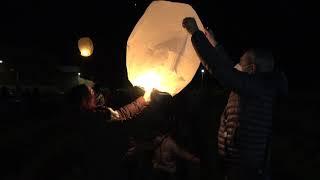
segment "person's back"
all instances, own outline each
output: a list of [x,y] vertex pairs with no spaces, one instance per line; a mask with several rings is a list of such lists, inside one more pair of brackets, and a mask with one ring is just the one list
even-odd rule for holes
[[[237,113],[227,112],[231,118],[238,120],[230,123],[232,128],[227,127],[226,134],[222,134],[231,142],[225,144],[225,151],[224,160],[226,168],[226,173],[229,179],[241,179],[245,178],[250,179],[263,179],[269,176],[270,153],[272,134],[272,124],[274,105],[275,101],[279,94],[286,91],[283,87],[285,83],[285,79],[281,73],[268,72],[254,74],[246,76],[249,80],[239,83],[240,85],[235,87],[229,100],[233,101],[233,105],[237,103],[238,108],[233,109],[227,106],[226,109],[233,111],[237,111]],[[249,79],[254,79],[253,84],[251,84]],[[248,87],[241,88],[242,85]],[[229,140],[229,136],[234,136]]]
[[[273,106],[275,97],[278,92],[277,88],[280,87],[281,74],[273,73],[275,72],[262,73],[256,72],[255,57],[255,51],[247,51],[241,58],[239,64],[235,67],[240,71],[245,72],[252,75],[257,73],[255,78],[260,78],[259,82],[265,86],[260,91],[253,94],[237,91],[237,88],[231,92],[226,106],[221,118],[221,122],[218,135],[219,150],[219,154],[223,156],[224,160],[224,165],[228,175],[237,174],[233,172],[236,171],[242,163],[246,163],[246,166],[250,166],[251,162],[255,166],[256,170],[251,169],[250,171],[255,171],[261,174],[267,171],[268,157],[271,140]],[[241,161],[241,156],[246,156],[249,160],[255,162]],[[240,155],[240,148],[245,154]]]
[[176,144],[172,139],[170,136],[164,135],[163,136],[159,136],[155,138],[155,142],[157,147],[154,152],[154,156],[153,163],[154,168],[158,168],[170,173],[175,173],[176,171],[176,155],[174,149],[177,145]]
[[217,73],[218,78],[221,78],[221,83],[233,89],[235,94],[239,96],[238,102],[239,104],[238,125],[235,124],[235,128],[233,136],[233,141],[230,145],[226,145],[226,154],[224,158],[226,163],[226,169],[229,179],[263,179],[269,176],[269,158],[272,134],[272,121],[274,102],[278,95],[286,91],[286,81],[283,74],[274,72],[258,72],[254,74],[247,74],[249,75],[239,74],[234,70],[230,74],[226,73],[225,75]]
[[160,135],[155,138],[155,147],[153,159],[152,164],[153,162],[154,179],[175,179],[176,177],[177,165],[177,160],[178,158],[189,161],[195,163],[200,163],[200,159],[199,159],[192,154],[187,151],[179,146],[170,136],[169,134],[164,134],[166,135]]

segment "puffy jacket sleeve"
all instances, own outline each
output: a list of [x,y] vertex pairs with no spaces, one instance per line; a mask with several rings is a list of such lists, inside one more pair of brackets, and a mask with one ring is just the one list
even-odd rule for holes
[[133,102],[122,107],[117,110],[114,111],[113,109],[109,108],[109,109],[111,113],[111,120],[115,120],[122,121],[129,120],[133,118],[142,112],[148,105],[148,104],[144,99],[143,97],[139,97],[134,101]]

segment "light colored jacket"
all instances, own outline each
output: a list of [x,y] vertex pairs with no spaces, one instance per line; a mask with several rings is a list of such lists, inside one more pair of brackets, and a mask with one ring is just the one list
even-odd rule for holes
[[169,136],[168,135],[165,135],[161,136],[157,136],[155,140],[155,142],[159,144],[155,150],[153,160],[153,166],[155,169],[159,169],[166,172],[171,173],[175,173],[176,171],[176,158],[178,157],[195,163],[199,163],[200,161],[199,159],[190,153],[178,146],[174,140]]

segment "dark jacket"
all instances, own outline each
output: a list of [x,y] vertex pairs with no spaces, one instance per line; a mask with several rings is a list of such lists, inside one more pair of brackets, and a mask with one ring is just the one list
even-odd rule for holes
[[234,90],[241,98],[240,106],[241,110],[239,116],[239,120],[241,124],[236,132],[237,140],[235,143],[235,147],[237,147],[238,151],[233,153],[231,159],[233,159],[235,164],[232,169],[230,169],[232,176],[230,179],[265,179],[268,174],[267,169],[269,159],[268,157],[270,146],[274,102],[278,95],[287,93],[287,83],[283,73],[274,72],[249,74],[238,71],[233,68],[233,64],[223,50],[222,46],[213,47],[208,41],[203,32],[198,31],[193,34],[192,39],[193,45],[201,59],[202,63],[215,78],[223,85]]

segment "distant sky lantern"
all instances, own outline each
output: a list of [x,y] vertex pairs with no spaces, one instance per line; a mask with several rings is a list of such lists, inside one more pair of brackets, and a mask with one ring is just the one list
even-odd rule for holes
[[91,55],[92,55],[94,47],[93,48],[93,43],[91,39],[88,37],[82,37],[84,38],[80,38],[78,42],[78,47],[80,51],[81,55],[82,56],[87,57]]
[[144,14],[137,23],[130,36],[127,43],[127,53],[126,62],[129,81],[134,85],[143,87],[146,91],[150,91],[155,88],[161,91],[167,92],[174,96],[187,86],[194,76],[199,66],[200,61],[193,47],[192,46],[191,37],[182,26],[182,22],[185,17],[194,17],[201,30],[204,30],[203,26],[198,16],[191,6],[183,3],[178,3],[166,1],[153,1],[146,10]]

